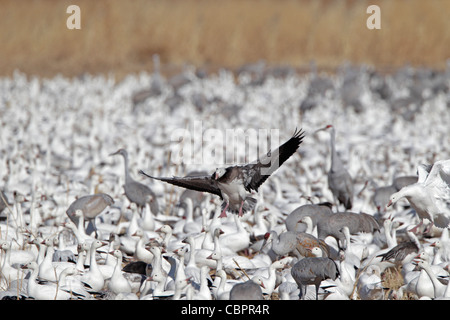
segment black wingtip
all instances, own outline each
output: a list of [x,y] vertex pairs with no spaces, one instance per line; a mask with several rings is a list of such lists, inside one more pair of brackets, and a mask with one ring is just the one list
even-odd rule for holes
[[147,174],[142,170],[139,170],[139,174],[146,176],[146,177],[153,178],[153,177]]
[[299,129],[301,130],[299,130],[296,128],[294,133],[292,137],[293,138],[297,140],[298,141],[298,145],[300,145],[300,142],[301,144],[305,136],[305,130],[304,132],[302,128]]

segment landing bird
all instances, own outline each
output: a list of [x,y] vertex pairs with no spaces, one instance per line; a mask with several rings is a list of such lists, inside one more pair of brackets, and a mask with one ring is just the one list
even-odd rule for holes
[[219,168],[211,175],[192,176],[167,178],[161,177],[154,177],[147,174],[140,170],[140,173],[148,177],[186,188],[202,192],[208,192],[217,195],[223,200],[221,217],[226,217],[226,211],[228,210],[233,213],[239,213],[240,217],[246,212],[252,209],[256,203],[256,200],[250,196],[252,190],[258,193],[258,189],[274,171],[280,167],[286,160],[294,154],[304,138],[304,131],[299,131],[295,131],[293,136],[286,142],[274,151],[270,151],[255,161],[245,165],[239,165],[223,168]]
[[433,225],[439,228],[445,228],[449,226],[450,222],[450,159],[435,162],[432,166],[422,165],[418,166],[418,181],[404,187],[397,192],[391,195],[390,199],[387,205],[388,207],[392,205],[402,198],[406,198],[416,212],[420,220],[419,224],[414,229],[415,231],[422,225],[425,219],[430,222],[424,232],[428,233]]

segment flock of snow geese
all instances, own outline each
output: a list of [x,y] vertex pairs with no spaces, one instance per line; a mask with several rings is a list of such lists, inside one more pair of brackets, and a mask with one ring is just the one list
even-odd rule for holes
[[[450,241],[449,237],[450,207],[450,70],[439,71],[423,68],[403,67],[387,75],[365,66],[344,65],[333,75],[318,73],[313,66],[309,73],[300,73],[289,67],[270,67],[260,63],[247,65],[234,72],[225,69],[212,73],[189,67],[168,78],[159,73],[159,59],[155,56],[155,72],[130,75],[118,82],[111,76],[82,75],[71,79],[60,76],[49,79],[27,76],[17,71],[9,78],[0,78],[0,298],[6,299],[67,300],[72,299],[275,300],[353,300],[450,299]],[[174,161],[175,147],[190,141],[173,140],[173,133],[181,128],[188,132],[270,129],[279,131],[280,143],[263,150],[255,160],[243,155],[232,164],[188,161]],[[202,154],[201,144],[191,145],[194,154]]]

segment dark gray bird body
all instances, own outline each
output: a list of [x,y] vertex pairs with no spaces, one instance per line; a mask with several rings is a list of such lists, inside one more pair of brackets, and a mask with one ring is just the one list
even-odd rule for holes
[[400,263],[408,256],[412,254],[418,254],[419,248],[415,243],[411,241],[406,241],[408,242],[403,242],[399,244],[390,250],[386,253],[381,255],[376,256],[378,257],[382,257],[381,261],[394,260],[394,262]]
[[400,264],[409,260],[410,260],[417,255],[420,249],[420,243],[414,233],[410,229],[407,234],[411,240],[400,243],[387,252],[383,254],[378,255],[377,257],[382,257],[381,261],[386,261],[390,260],[397,264]]
[[[95,218],[109,206],[110,206],[115,202],[109,195],[102,193],[84,196],[83,196],[74,201],[69,207],[66,211],[67,216],[78,226],[78,217],[75,216],[75,212],[80,209],[83,213],[84,219],[90,222],[88,226],[86,231],[88,234],[96,230],[95,222]],[[93,229],[90,228],[92,224]]]
[[291,255],[301,259],[305,257],[313,256],[309,250],[315,247],[321,248],[324,255],[328,257],[330,254],[330,249],[328,245],[322,240],[318,239],[314,236],[310,234],[301,232],[293,232],[289,231],[281,233],[279,237],[275,231],[272,231],[265,234],[263,248],[266,242],[270,240],[273,242],[271,247],[274,253],[279,256]]
[[260,286],[260,285],[251,280],[241,283],[235,284],[232,288],[230,292],[230,300],[264,300],[262,290]]
[[337,240],[338,244],[343,244],[345,240],[345,237],[341,230],[345,225],[349,228],[350,234],[356,234],[360,232],[367,233],[372,233],[380,229],[378,222],[371,216],[367,214],[363,213],[345,212],[339,212],[341,213],[336,213],[326,216],[318,222],[317,227],[318,234],[318,238],[323,239],[329,236],[333,237]]
[[320,203],[318,204],[306,204],[299,207],[292,211],[287,217],[285,221],[285,224],[288,231],[305,232],[306,228],[305,224],[299,222],[300,219],[304,217],[309,216],[313,223],[314,227],[320,219],[324,216],[328,215],[333,214],[330,203]]
[[153,214],[157,214],[159,211],[159,205],[155,193],[147,186],[141,183],[134,180],[130,175],[128,165],[128,155],[127,151],[123,149],[118,149],[120,150],[110,155],[115,155],[119,154],[123,156],[124,160],[125,174],[125,181],[124,188],[125,194],[127,198],[131,203],[135,203],[138,207],[142,209],[148,203]]
[[70,219],[75,222],[72,218],[76,210],[81,210],[83,213],[85,219],[88,220],[94,219],[99,214],[107,207],[113,204],[114,200],[109,195],[102,193],[84,196],[83,196],[74,201],[69,207],[66,212]]
[[219,196],[223,201],[221,217],[226,216],[225,212],[228,211],[241,215],[247,211],[252,210],[257,201],[249,195],[253,191],[258,192],[259,188],[273,172],[279,168],[286,160],[294,154],[304,138],[304,134],[301,130],[295,132],[291,138],[277,149],[269,152],[254,162],[244,165],[231,166],[226,168],[219,168],[211,175],[198,176],[174,177],[171,178],[155,177],[148,175],[141,170],[140,173],[148,177],[169,183],[178,186],[202,192],[207,192]]
[[344,205],[345,209],[351,209],[353,205],[353,183],[351,177],[347,171],[341,170],[335,170],[331,168],[328,174],[328,181],[329,187],[333,194],[340,204]]
[[300,260],[293,266],[291,270],[291,274],[298,286],[300,290],[299,298],[304,299],[306,295],[306,290],[308,285],[315,285],[316,289],[316,300],[318,300],[318,293],[320,285],[323,280],[329,279],[336,280],[339,275],[339,271],[335,263],[332,259],[324,257],[309,257]]

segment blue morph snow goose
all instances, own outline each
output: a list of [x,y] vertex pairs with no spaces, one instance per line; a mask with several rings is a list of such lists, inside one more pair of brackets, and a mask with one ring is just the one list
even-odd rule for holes
[[202,192],[208,192],[217,195],[223,200],[221,217],[226,217],[227,210],[233,213],[238,213],[240,217],[246,212],[252,210],[257,200],[250,196],[252,191],[258,192],[258,188],[264,183],[269,176],[294,154],[304,138],[304,131],[297,129],[291,138],[274,151],[270,151],[259,159],[248,164],[231,166],[224,168],[219,168],[211,175],[188,177],[154,177],[147,174],[141,170],[140,173],[148,177],[169,183],[178,186]]

